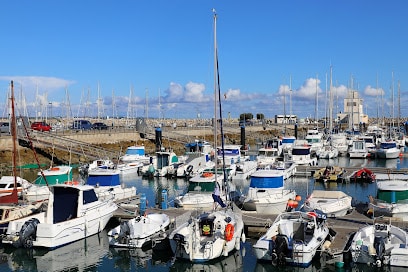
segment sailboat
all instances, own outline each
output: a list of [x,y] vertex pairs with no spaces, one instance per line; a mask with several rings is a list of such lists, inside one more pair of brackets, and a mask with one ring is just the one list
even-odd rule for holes
[[18,192],[17,184],[18,184],[19,177],[17,177],[16,165],[17,149],[17,134],[15,113],[14,90],[14,85],[12,80],[11,83],[11,95],[10,99],[11,105],[11,131],[13,143],[13,166],[12,164],[14,183],[13,190],[8,194],[2,195],[0,198],[0,235],[6,232],[9,224],[11,221],[23,218],[32,214],[38,211],[41,206],[41,203],[31,204],[23,203],[19,203]]
[[[239,250],[241,240],[245,240],[243,220],[240,210],[236,207],[228,205],[210,212],[198,212],[198,216],[192,216],[188,221],[181,225],[172,232],[169,237],[172,250],[176,258],[189,260],[192,262],[207,262],[219,258],[223,256],[227,256],[235,250]],[[217,120],[217,97],[220,97],[217,49],[216,44],[216,14],[214,10],[214,20],[215,76],[215,120]],[[221,103],[218,98],[220,117],[221,136],[223,136]],[[225,168],[225,157],[223,156],[224,183],[227,180]],[[214,134],[216,135],[218,121],[214,123]],[[221,137],[222,141],[222,146],[224,149],[224,137]],[[215,168],[217,174],[217,162]]]

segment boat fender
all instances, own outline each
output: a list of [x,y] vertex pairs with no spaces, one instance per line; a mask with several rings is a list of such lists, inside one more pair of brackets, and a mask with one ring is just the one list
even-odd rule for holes
[[23,246],[26,248],[31,248],[33,244],[32,245],[32,240],[35,239],[36,234],[37,226],[40,222],[37,218],[32,218],[24,223],[20,230],[19,235],[19,239],[16,241],[20,241],[14,244],[14,246],[18,247]]
[[227,224],[225,228],[225,240],[227,241],[231,241],[233,237],[234,233],[234,226],[231,224]]

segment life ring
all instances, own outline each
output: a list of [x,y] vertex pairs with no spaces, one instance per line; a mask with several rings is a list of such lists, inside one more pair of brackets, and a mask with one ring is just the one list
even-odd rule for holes
[[227,224],[225,228],[225,240],[227,241],[231,241],[233,237],[234,233],[234,226],[231,224]]
[[61,169],[57,167],[53,167],[49,169],[51,170],[49,171],[58,171]]
[[205,172],[201,175],[204,177],[209,177],[213,176],[213,173],[209,172]]

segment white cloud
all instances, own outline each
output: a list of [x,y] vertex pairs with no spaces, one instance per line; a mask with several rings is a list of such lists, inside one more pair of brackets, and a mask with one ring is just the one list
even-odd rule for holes
[[309,100],[314,100],[316,97],[316,92],[321,95],[322,91],[322,90],[319,86],[321,82],[320,79],[313,78],[310,78],[306,79],[302,86],[300,88],[293,92],[293,97],[304,98],[308,99]]
[[368,96],[383,96],[385,93],[383,89],[382,88],[378,88],[378,89],[373,87],[369,85],[364,89],[364,94]]
[[202,102],[206,102],[210,101],[210,100],[209,96],[205,96],[204,94],[205,90],[205,85],[200,83],[188,82],[185,87],[184,100],[186,102],[198,102],[198,103]]
[[0,81],[9,81],[14,80],[14,87],[21,86],[23,89],[34,90],[37,88],[41,90],[52,91],[67,87],[75,83],[75,81],[58,78],[54,77],[34,76],[0,76]]

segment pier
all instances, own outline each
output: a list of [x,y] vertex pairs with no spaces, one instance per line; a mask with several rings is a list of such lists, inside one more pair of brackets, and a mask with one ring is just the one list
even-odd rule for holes
[[[359,229],[367,225],[375,223],[387,224],[391,224],[406,230],[408,227],[408,223],[397,218],[385,217],[378,217],[373,219],[364,214],[364,209],[358,209],[354,208],[352,212],[343,217],[331,218],[327,219],[328,226],[336,232],[336,236],[330,245],[325,251],[325,254],[331,259],[339,258],[343,253],[350,236]],[[244,231],[246,236],[251,239],[257,239],[263,235],[273,223],[277,216],[278,215],[266,214],[260,214],[253,211],[243,211],[239,209],[242,214],[244,225]],[[151,208],[147,208],[146,213],[164,213],[168,215],[175,224],[176,227],[187,221],[189,217],[198,212],[171,207],[167,209]],[[131,219],[138,214],[137,208],[129,209],[120,208],[114,213],[114,219],[118,221]]]

